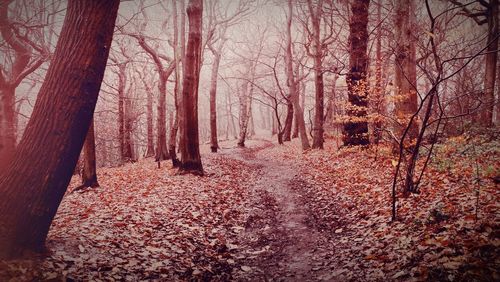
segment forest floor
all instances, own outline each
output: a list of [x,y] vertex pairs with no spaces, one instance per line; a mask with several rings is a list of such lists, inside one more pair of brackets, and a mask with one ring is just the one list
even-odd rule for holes
[[149,159],[115,168],[103,168],[98,171],[101,187],[70,193],[78,185],[79,177],[74,177],[51,228],[47,244],[50,251],[45,257],[10,262],[0,261],[0,281],[29,281],[33,280],[68,281],[161,281],[184,280],[291,281],[500,281],[500,255],[500,190],[488,176],[497,171],[500,148],[496,142],[475,149],[473,159],[459,148],[471,153],[463,139],[437,149],[439,160],[432,164],[421,186],[421,194],[398,200],[398,221],[390,223],[390,196],[394,160],[385,147],[367,149],[337,149],[332,140],[327,141],[325,150],[301,151],[297,140],[280,146],[266,139],[248,140],[246,149],[236,148],[233,141],[222,142],[220,153],[213,154],[204,149],[203,159],[206,176],[178,175],[168,162],[163,162],[161,170]]

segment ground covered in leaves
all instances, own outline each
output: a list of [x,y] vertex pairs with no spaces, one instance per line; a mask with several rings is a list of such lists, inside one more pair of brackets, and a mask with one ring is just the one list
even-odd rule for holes
[[[301,151],[296,141],[279,146],[266,140],[249,141],[247,149],[234,148],[234,143],[223,143],[219,154],[203,154],[206,176],[179,175],[165,162],[160,170],[150,159],[116,168],[99,169],[100,188],[67,194],[62,202],[48,238],[49,254],[43,258],[0,263],[0,280],[27,281],[33,280],[120,281],[222,280],[281,281],[380,281],[384,280],[417,281],[498,281],[500,233],[499,203],[500,193],[492,178],[498,171],[499,145],[491,142],[470,149],[470,140],[458,139],[436,148],[437,156],[421,186],[421,194],[398,200],[398,221],[390,223],[390,197],[394,158],[384,146],[368,149],[337,149],[332,141],[327,141],[325,150]],[[75,177],[69,189],[76,187],[79,181]]]
[[[474,155],[468,154],[473,150],[467,146],[470,140],[460,139],[448,144],[438,146],[438,153],[421,185],[421,193],[404,199],[398,193],[398,220],[391,223],[391,186],[393,178],[394,157],[389,153],[389,148],[380,147],[362,150],[349,148],[338,150],[330,142],[324,151],[299,152],[298,144],[272,148],[272,156],[298,165],[301,179],[294,188],[303,198],[303,203],[310,210],[317,228],[329,234],[332,257],[325,260],[331,270],[332,280],[367,281],[397,280],[416,281],[498,281],[500,265],[500,219],[499,214],[500,190],[491,177],[499,168],[500,146],[493,141],[477,147]],[[451,166],[443,169],[443,160]]]

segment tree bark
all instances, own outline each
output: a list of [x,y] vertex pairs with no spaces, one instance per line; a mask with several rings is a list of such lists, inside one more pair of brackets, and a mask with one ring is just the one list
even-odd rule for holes
[[344,145],[348,146],[357,145],[365,145],[369,144],[367,112],[368,100],[368,92],[367,77],[368,61],[367,48],[369,36],[367,28],[368,22],[368,18],[369,0],[356,0],[351,3],[350,36],[349,35],[350,50],[350,71],[347,77],[348,93],[348,98],[349,104],[347,110],[347,114],[349,119],[344,125]]
[[154,143],[154,136],[153,115],[153,95],[150,88],[146,86],[147,96],[147,151],[146,149],[145,157],[147,158],[155,156]]
[[[371,103],[370,107],[376,115],[373,124],[373,143],[378,144],[382,137],[382,125],[383,125],[381,116],[385,106],[382,88],[382,28],[378,26],[376,36],[376,50],[375,73],[375,83],[374,96],[376,96],[371,99]],[[377,4],[377,23],[381,24],[382,16],[382,4],[380,0]]]
[[242,91],[238,98],[239,98],[240,108],[239,124],[240,128],[238,144],[236,144],[240,147],[245,147],[245,143],[247,135],[248,127],[251,113],[252,109],[251,107],[252,103],[252,98],[254,86],[251,82],[250,84],[249,81],[253,82],[255,77],[255,70],[256,64],[252,61],[249,66],[247,74],[250,80],[243,83]]
[[118,132],[120,147],[120,161],[122,162],[126,161],[124,155],[125,157],[125,143],[124,139],[125,133],[124,135],[125,121],[125,98],[126,76],[126,63],[121,63],[117,65],[119,69],[118,76]]
[[31,117],[11,163],[0,177],[0,191],[2,195],[0,202],[0,257],[14,257],[22,255],[24,251],[42,251],[47,233],[70,180],[90,125],[97,100],[110,48],[119,1],[81,0],[68,2],[67,13],[50,67],[41,88]]
[[245,142],[247,133],[248,121],[249,104],[248,99],[248,82],[245,81],[243,84],[242,91],[240,95],[238,97],[240,106],[239,109],[239,129],[240,129],[238,141],[237,145],[240,147],[245,147]]
[[159,97],[157,109],[157,142],[156,146],[157,150],[156,152],[155,159],[157,162],[169,159],[169,154],[167,146],[167,142],[166,119],[166,104],[167,106],[166,97],[167,93],[166,89],[166,85],[167,79],[162,76],[166,75],[162,72],[160,72],[159,91]]
[[283,141],[291,141],[292,126],[293,124],[294,109],[292,101],[292,95],[290,94],[288,95],[287,108],[287,112],[286,116],[282,135]]
[[97,179],[96,166],[96,159],[95,140],[94,121],[92,120],[87,134],[85,140],[83,149],[84,153],[83,162],[82,181],[82,185],[78,189],[89,187],[93,188],[100,187]]
[[485,60],[485,67],[484,90],[486,108],[483,110],[481,120],[483,125],[487,127],[493,126],[493,113],[495,109],[495,89],[498,54],[499,38],[499,0],[490,0],[489,7],[487,12],[488,30],[488,37]]
[[320,25],[322,13],[323,0],[319,0],[316,6],[316,12],[314,10],[310,0],[308,0],[313,30],[313,42],[314,52],[313,57],[314,61],[315,83],[315,111],[313,127],[313,141],[312,148],[323,149],[323,144],[324,140],[323,136],[324,106],[324,84],[323,80],[322,57],[322,46],[320,36]]
[[11,87],[8,85],[3,85],[0,82],[0,152],[0,173],[5,170],[7,166],[11,161],[14,155],[16,144],[15,119],[15,113],[14,109],[15,99],[15,88]]
[[[181,70],[180,67],[180,61],[184,64],[185,60],[184,48],[185,40],[185,18],[184,13],[182,13],[181,22],[181,45],[180,49],[178,40],[179,34],[177,11],[177,0],[172,0],[173,14],[174,42],[174,55],[175,67],[174,71],[175,76],[174,93],[175,118],[170,129],[169,144],[168,150],[170,158],[171,158],[173,167],[179,167],[180,163],[177,157],[176,151],[176,147],[179,123],[180,101],[180,86],[181,88],[180,79]],[[184,0],[181,0],[181,11],[184,11]],[[181,51],[181,54],[178,53]]]
[[[418,107],[418,102],[416,88],[417,84],[416,77],[416,56],[415,41],[412,34],[415,22],[415,18],[414,9],[415,5],[413,0],[408,0],[407,2],[401,1],[396,1],[395,14],[396,41],[395,76],[396,97],[395,108],[399,125],[396,126],[398,136],[401,136],[410,116],[416,112]],[[418,136],[418,125],[415,121],[408,131],[406,143],[410,143]]]
[[124,110],[125,110],[124,127],[123,129],[124,133],[123,141],[124,143],[124,151],[123,160],[127,162],[134,162],[136,161],[133,142],[133,130],[132,126],[133,120],[132,113],[133,115],[132,102],[128,95],[126,95],[124,103],[125,103]]
[[217,128],[217,104],[216,102],[217,84],[218,73],[221,56],[220,50],[213,50],[212,52],[214,56],[214,60],[212,66],[211,80],[210,93],[210,123],[211,145],[211,151],[216,153],[219,147],[218,143]]
[[201,64],[201,42],[202,20],[203,0],[190,0],[186,11],[188,16],[189,28],[188,39],[185,58],[181,109],[179,119],[181,138],[181,162],[179,168],[181,172],[189,172],[195,174],[203,175],[203,168],[199,148],[198,115],[198,95],[199,75]]
[[294,108],[295,120],[300,138],[303,151],[310,148],[309,141],[307,135],[305,123],[304,118],[303,109],[300,104],[298,84],[293,71],[293,64],[292,43],[291,28],[293,11],[292,8],[292,1],[288,0],[288,4],[287,27],[287,36],[286,57],[288,83],[289,87],[290,94],[290,98]]

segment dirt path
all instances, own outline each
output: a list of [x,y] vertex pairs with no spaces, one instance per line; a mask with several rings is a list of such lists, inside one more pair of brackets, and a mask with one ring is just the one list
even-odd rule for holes
[[238,159],[260,171],[260,178],[253,186],[252,201],[247,208],[247,219],[245,229],[241,239],[242,245],[239,256],[242,264],[241,271],[235,274],[235,278],[269,281],[309,281],[328,280],[328,273],[324,271],[325,266],[324,259],[327,255],[321,247],[327,240],[314,226],[310,213],[302,203],[302,198],[295,186],[305,184],[297,174],[295,168],[275,160],[271,160],[265,157],[265,149],[273,145],[268,141],[263,140],[248,148],[231,150],[226,156]]

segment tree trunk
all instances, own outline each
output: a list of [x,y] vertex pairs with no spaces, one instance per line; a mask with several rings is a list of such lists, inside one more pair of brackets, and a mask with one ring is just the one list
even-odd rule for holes
[[182,97],[179,119],[181,138],[181,163],[179,168],[181,172],[188,172],[201,175],[203,174],[203,170],[199,148],[198,115],[198,95],[199,75],[201,64],[201,42],[202,20],[203,0],[190,0],[186,11],[188,16],[189,25],[189,29],[184,70]]
[[0,82],[0,151],[0,173],[5,170],[7,166],[11,161],[14,155],[15,145],[16,147],[15,116],[14,106],[15,102],[15,88],[4,85]]
[[[399,136],[402,136],[404,128],[405,128],[410,116],[416,112],[418,107],[418,102],[416,88],[417,84],[416,77],[416,56],[415,41],[413,36],[415,19],[414,9],[415,5],[413,0],[405,1],[396,1],[395,25],[396,29],[395,79],[396,95],[395,110],[399,125],[395,125]],[[415,121],[408,132],[406,143],[410,143],[418,136],[418,125]]]
[[324,93],[323,71],[322,66],[322,46],[320,38],[320,25],[322,13],[322,1],[317,2],[316,11],[315,13],[311,5],[310,6],[311,19],[313,28],[314,63],[315,83],[315,111],[313,129],[313,141],[312,148],[323,149],[323,144],[324,140],[323,137]]
[[125,100],[124,127],[124,140],[123,138],[124,145],[124,149],[123,160],[127,162],[132,162],[136,161],[135,155],[134,153],[132,125],[133,121],[132,114],[133,113],[132,108],[132,102],[130,98],[126,96]]
[[[375,83],[374,96],[371,100],[370,107],[375,114],[375,117],[373,121],[373,143],[378,144],[382,137],[382,125],[383,125],[381,116],[385,107],[385,106],[382,88],[382,28],[378,27],[376,35],[376,50],[375,73]],[[382,4],[380,0],[377,4],[377,23],[381,23],[382,17]]]
[[83,159],[82,184],[79,188],[83,188],[90,187],[92,188],[99,187],[99,184],[97,179],[96,166],[96,159],[95,140],[94,121],[92,120],[87,134],[85,140],[83,149],[84,153]]
[[291,93],[289,96],[288,94],[287,109],[287,114],[285,120],[282,136],[283,137],[283,141],[291,141],[291,136],[293,121],[294,109],[293,107]]
[[228,101],[227,109],[227,113],[229,120],[230,118],[231,127],[233,138],[234,139],[236,140],[238,137],[238,135],[235,121],[234,116],[232,112],[232,105],[231,94],[227,94],[227,103]]
[[482,124],[487,127],[491,127],[493,124],[493,114],[495,107],[495,89],[498,54],[499,38],[499,0],[490,0],[487,19],[488,23],[488,37],[485,60],[484,97],[484,102],[486,106],[482,113],[481,120]]
[[310,148],[309,140],[308,140],[304,118],[303,109],[300,105],[299,92],[298,88],[298,84],[293,71],[293,65],[292,42],[291,32],[292,16],[292,1],[288,0],[288,9],[289,11],[287,17],[287,40],[286,53],[287,75],[290,94],[290,98],[294,108],[295,120],[298,128],[298,132],[301,140],[302,149],[305,150]]
[[348,146],[355,145],[365,145],[369,144],[367,113],[368,100],[367,97],[368,93],[367,76],[368,63],[367,46],[369,37],[367,28],[368,22],[368,16],[369,0],[356,0],[351,3],[352,12],[350,22],[350,34],[349,38],[350,48],[350,71],[347,77],[348,93],[348,98],[349,104],[346,112],[350,119],[344,125],[344,145]]
[[[251,109],[253,89],[253,84],[251,84],[246,80],[243,85],[241,94],[239,96],[240,109],[239,124],[240,128],[238,144],[239,147],[245,147],[245,142],[247,135],[248,127],[251,113]],[[248,72],[249,81],[254,81],[255,75],[255,63],[251,62],[248,68]]]
[[85,0],[87,1],[69,1],[66,16],[51,64],[41,88],[31,117],[11,163],[0,178],[0,189],[2,196],[0,202],[0,257],[14,257],[22,255],[25,250],[34,251],[42,251],[47,233],[70,180],[90,125],[97,100],[110,48],[119,1]]
[[125,155],[125,143],[124,139],[125,117],[125,111],[124,107],[125,99],[126,75],[126,63],[122,63],[117,66],[119,67],[118,80],[118,124],[120,151],[120,161],[122,162],[126,161],[124,157]]
[[294,118],[293,121],[292,129],[292,133],[291,138],[293,139],[298,137],[299,131],[299,127],[297,121],[298,120]]
[[147,149],[145,155],[146,159],[155,155],[154,146],[154,136],[153,115],[153,100],[152,93],[150,88],[147,88]]
[[247,137],[251,137],[255,135],[255,128],[253,112],[252,108],[252,104],[250,104],[249,117],[249,128],[248,132]]
[[214,56],[214,61],[212,65],[211,83],[210,90],[210,122],[211,144],[211,151],[216,153],[219,147],[218,143],[217,128],[217,105],[216,101],[217,85],[218,71],[221,57],[220,50],[217,52],[213,52]]
[[[172,167],[179,167],[180,163],[177,158],[176,149],[177,137],[179,121],[180,101],[180,60],[184,64],[185,60],[184,56],[185,32],[185,17],[183,12],[182,12],[181,23],[181,48],[179,48],[179,44],[178,39],[179,34],[177,12],[177,0],[172,0],[173,14],[174,42],[175,77],[174,92],[175,117],[174,121],[171,126],[170,131],[168,152],[172,162]],[[181,12],[184,11],[184,0],[181,0]],[[179,54],[179,49],[180,49],[182,54]]]
[[237,145],[240,147],[244,147],[247,133],[248,119],[248,104],[247,100],[248,100],[247,94],[248,82],[244,82],[242,93],[238,96],[240,105],[239,110],[239,126],[240,130],[239,137]]
[[161,72],[160,74],[159,89],[159,99],[157,109],[157,142],[156,146],[157,150],[156,152],[155,159],[157,162],[169,159],[169,154],[167,146],[166,129],[166,97],[167,93],[166,88],[167,77],[165,77],[165,73]]

